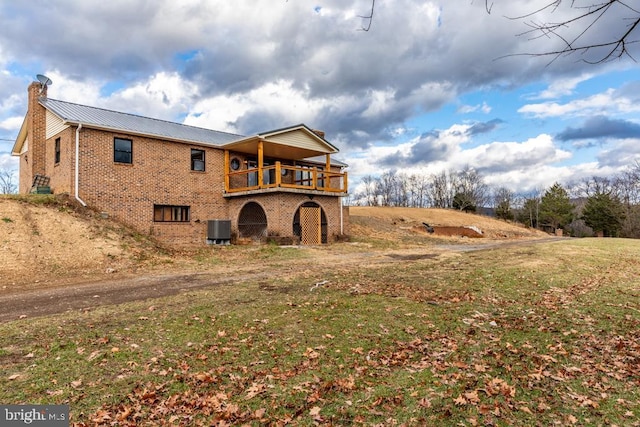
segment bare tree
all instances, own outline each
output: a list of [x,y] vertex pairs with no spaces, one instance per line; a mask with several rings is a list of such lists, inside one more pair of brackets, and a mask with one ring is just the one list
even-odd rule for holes
[[380,204],[383,206],[393,206],[396,192],[396,183],[397,179],[395,171],[389,171],[382,174],[376,182],[376,193],[380,200]]
[[[551,41],[560,41],[560,48],[539,52],[513,54],[505,56],[548,56],[552,57],[551,63],[560,57],[574,53],[583,54],[592,51],[599,51],[594,59],[581,58],[584,62],[596,64],[627,56],[635,61],[629,50],[630,45],[640,42],[640,10],[633,6],[632,0],[594,0],[589,4],[583,5],[577,0],[550,0],[541,7],[523,15],[507,18],[513,20],[523,21],[529,29],[519,34],[533,39],[546,38]],[[554,13],[566,5],[574,12],[572,16],[564,18],[557,22],[536,19],[547,12]],[[366,20],[366,24],[361,29],[368,32],[372,26],[376,0],[372,0],[370,14],[360,17]],[[600,27],[617,29],[612,37],[603,39],[599,31]],[[492,13],[494,0],[485,0],[485,9],[488,14]],[[615,19],[609,21],[610,16]]]
[[17,192],[17,184],[15,180],[15,171],[6,169],[0,169],[0,194],[12,194]]
[[457,201],[458,209],[463,210],[475,210],[476,208],[485,206],[489,200],[489,188],[480,174],[474,169],[467,165],[465,168],[457,173],[454,178],[455,198]]
[[375,0],[371,0],[371,9],[369,14],[365,16],[360,15],[359,17],[364,19],[366,21],[366,25],[365,25],[360,29],[363,31],[369,31],[373,22],[373,18],[375,7]]
[[451,208],[453,204],[453,198],[455,193],[452,176],[452,172],[443,171],[439,174],[431,175],[429,190],[429,195],[433,207],[438,208]]
[[493,200],[496,217],[507,220],[512,220],[514,217],[513,212],[513,208],[515,196],[514,192],[505,187],[499,187],[494,190],[493,196]]
[[521,207],[518,216],[518,220],[532,228],[536,228],[539,226],[540,218],[540,206],[542,195],[545,190],[542,188],[536,188],[529,193],[521,196]]
[[615,184],[619,198],[625,210],[625,218],[622,225],[621,234],[623,237],[640,238],[640,163],[637,159],[634,163],[616,177]]
[[422,208],[428,206],[428,190],[429,182],[426,176],[418,174],[414,174],[408,177],[408,184],[410,199],[410,206],[414,207],[418,207]]
[[376,178],[372,175],[368,175],[363,177],[362,181],[364,185],[364,202],[365,206],[376,206],[380,203],[378,203]]
[[617,188],[615,184],[615,180],[605,177],[592,176],[591,178],[586,178],[571,188],[571,195],[575,197],[583,197],[587,198],[599,194],[606,194],[613,195],[617,193]]
[[[529,36],[531,39],[546,38],[552,41],[559,41],[561,47],[542,52],[514,54],[530,56],[549,56],[553,58],[551,62],[563,56],[576,53],[583,54],[592,51],[597,51],[595,59],[581,58],[585,62],[595,64],[627,56],[635,61],[629,50],[629,46],[640,41],[640,10],[633,7],[630,0],[604,0],[585,5],[576,0],[551,0],[542,7],[520,16],[507,18],[523,21],[529,29],[518,36]],[[538,21],[537,18],[547,12],[555,13],[566,5],[574,14],[557,22],[547,21]],[[600,28],[616,29],[610,39],[602,39]],[[485,0],[485,8],[488,14],[492,12],[493,0]]]

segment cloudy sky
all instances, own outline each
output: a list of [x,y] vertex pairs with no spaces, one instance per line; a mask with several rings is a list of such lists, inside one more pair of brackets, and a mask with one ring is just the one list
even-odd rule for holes
[[[325,131],[328,140],[341,149],[338,158],[349,164],[350,181],[355,187],[362,176],[393,170],[427,174],[470,167],[477,169],[489,184],[523,192],[593,176],[611,176],[640,158],[640,66],[626,55],[619,60],[593,65],[607,53],[600,48],[562,57],[519,55],[554,51],[561,47],[559,38],[527,32],[533,23],[563,21],[586,9],[570,9],[571,1],[522,19],[551,0],[494,0],[489,14],[484,0],[376,0],[372,23],[361,17],[371,12],[371,0],[109,0],[0,0],[0,168],[17,169],[17,159],[9,155],[26,111],[26,87],[40,73],[53,79],[48,94],[52,98],[247,135],[300,123]],[[578,42],[599,43],[614,40],[627,31],[638,13],[618,3],[584,34]],[[570,41],[585,28],[575,25],[564,29],[561,36]],[[628,44],[629,53],[640,61],[640,44]],[[640,27],[629,39],[640,40]],[[576,7],[593,3],[577,0]]]

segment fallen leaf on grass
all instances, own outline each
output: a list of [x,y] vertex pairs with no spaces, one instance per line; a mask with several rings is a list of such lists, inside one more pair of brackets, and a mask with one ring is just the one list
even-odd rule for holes
[[432,405],[431,401],[430,400],[426,398],[422,398],[418,403],[419,403],[419,406],[429,409]]
[[97,351],[97,350],[93,352],[87,357],[88,362],[89,361],[91,361],[95,359],[101,355],[101,351]]
[[117,418],[119,421],[123,421],[127,419],[131,414],[132,413],[132,409],[130,407],[126,407],[123,412],[118,413]]
[[254,383],[249,387],[246,398],[248,400],[262,393],[266,390],[266,386],[264,384]]
[[464,396],[466,400],[475,405],[476,404],[480,401],[479,397],[478,396],[478,392],[476,391],[472,391],[470,392],[465,392]]
[[15,380],[20,377],[20,374],[14,374],[10,376],[9,375],[8,380]]
[[323,419],[320,415],[321,408],[317,406],[315,406],[311,408],[309,412],[310,416],[316,421],[321,422],[323,421]]
[[457,405],[465,405],[467,404],[467,400],[461,395],[459,395],[455,400],[454,398],[454,403]]

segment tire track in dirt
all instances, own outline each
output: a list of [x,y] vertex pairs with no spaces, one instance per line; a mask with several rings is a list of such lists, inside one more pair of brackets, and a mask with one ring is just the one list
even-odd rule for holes
[[317,258],[313,257],[291,261],[286,271],[277,265],[269,265],[268,261],[244,267],[212,269],[205,272],[185,272],[116,278],[31,290],[16,291],[0,296],[0,323],[27,317],[38,317],[78,310],[89,310],[98,306],[119,304],[176,295],[183,292],[233,284],[239,282],[252,282],[286,276],[293,277],[307,277],[315,275],[318,280],[322,280],[330,268],[374,268],[385,264],[396,263],[419,262],[436,258],[444,254],[497,249],[501,247],[522,246],[560,240],[555,238],[512,242],[502,242],[479,245],[461,245],[433,246],[426,248],[389,251],[365,251],[345,254],[341,251],[331,252],[327,249],[321,250],[322,254]]

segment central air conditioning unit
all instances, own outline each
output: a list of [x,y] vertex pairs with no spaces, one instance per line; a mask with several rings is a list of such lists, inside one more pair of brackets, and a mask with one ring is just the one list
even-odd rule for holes
[[224,245],[229,245],[231,241],[231,220],[207,220],[207,244]]

